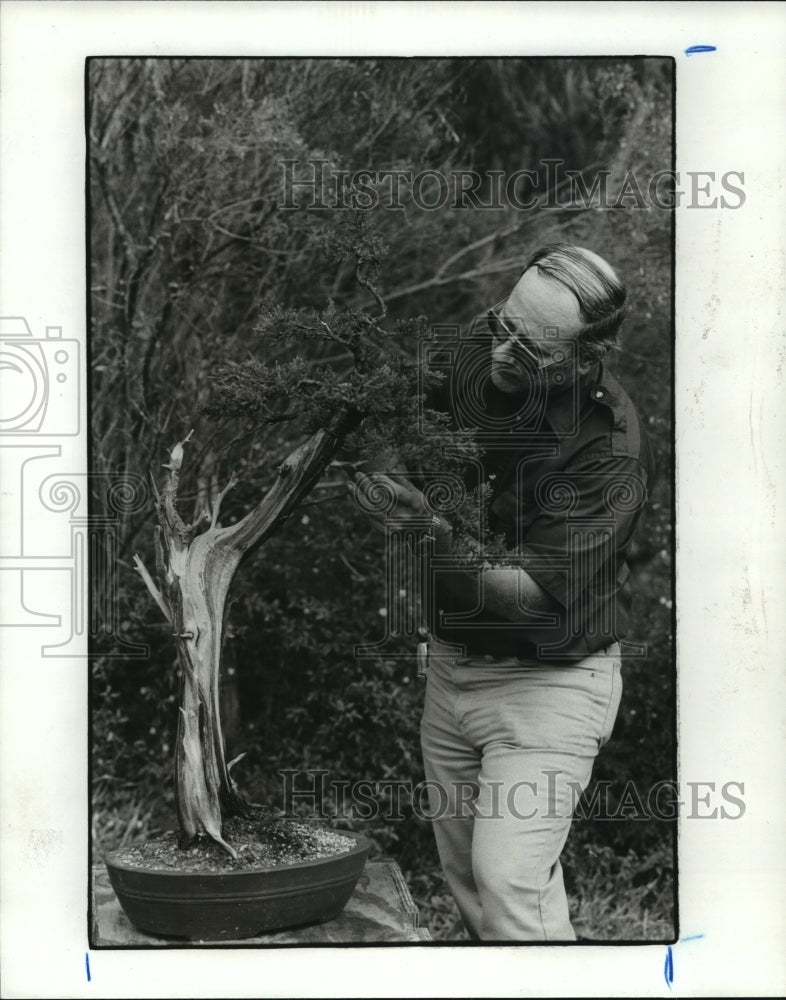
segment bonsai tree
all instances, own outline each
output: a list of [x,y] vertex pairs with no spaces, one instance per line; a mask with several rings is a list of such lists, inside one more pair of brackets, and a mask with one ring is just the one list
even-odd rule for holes
[[[227,526],[220,525],[221,502],[237,481],[234,472],[223,489],[202,502],[190,524],[178,512],[178,489],[192,431],[170,450],[164,481],[156,487],[155,577],[136,554],[135,566],[170,626],[176,643],[180,680],[180,703],[175,755],[175,798],[181,848],[207,836],[236,858],[236,851],[222,836],[222,820],[251,810],[229,772],[237,759],[226,761],[219,702],[220,664],[230,585],[241,560],[252,548],[264,544],[319,485],[328,485],[327,499],[349,493],[341,470],[355,465],[336,459],[342,447],[359,456],[393,448],[403,461],[432,469],[455,469],[473,450],[472,441],[462,435],[446,458],[440,445],[446,438],[418,434],[418,414],[424,388],[436,381],[413,357],[412,345],[427,332],[424,318],[383,326],[387,310],[377,287],[380,263],[388,251],[372,228],[367,211],[346,210],[338,227],[323,236],[323,249],[328,256],[352,261],[356,281],[374,302],[368,311],[330,304],[322,311],[263,307],[256,330],[260,338],[257,357],[225,366],[215,374],[212,397],[204,411],[207,417],[230,414],[254,418],[259,424],[299,420],[305,437],[279,466],[274,484],[242,518]],[[342,360],[315,366],[295,350],[313,337],[339,346]],[[281,338],[295,349],[291,361],[265,363],[265,344]],[[446,430],[446,417],[427,409],[421,414],[435,429]],[[336,470],[331,483],[321,483],[327,469]]]

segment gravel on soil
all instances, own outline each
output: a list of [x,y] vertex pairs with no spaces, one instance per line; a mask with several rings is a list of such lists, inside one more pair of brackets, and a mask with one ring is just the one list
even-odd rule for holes
[[144,843],[131,846],[115,852],[115,859],[120,863],[147,869],[181,871],[227,872],[272,867],[327,857],[347,852],[358,846],[354,839],[325,827],[282,819],[268,810],[256,808],[246,816],[235,816],[224,821],[222,837],[239,854],[236,860],[217,843],[205,837],[186,849],[179,848],[176,833],[171,831]]

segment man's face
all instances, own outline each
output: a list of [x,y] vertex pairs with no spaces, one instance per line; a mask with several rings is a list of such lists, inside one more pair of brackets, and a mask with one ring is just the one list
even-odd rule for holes
[[578,300],[568,288],[533,267],[524,273],[503,305],[495,310],[498,320],[491,319],[493,338],[491,360],[491,376],[493,384],[501,391],[512,395],[532,392],[533,380],[545,381],[548,392],[567,387],[577,368],[575,361],[578,335],[585,324],[580,315]]

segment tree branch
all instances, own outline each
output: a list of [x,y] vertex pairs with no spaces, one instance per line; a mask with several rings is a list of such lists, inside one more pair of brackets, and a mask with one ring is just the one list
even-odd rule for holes
[[339,558],[349,570],[353,577],[363,583],[367,578],[364,574],[361,573],[351,564],[343,553],[339,552]]
[[301,499],[310,493],[348,434],[361,422],[363,414],[353,408],[345,407],[329,429],[320,429],[288,455],[280,467],[277,479],[263,499],[242,520],[227,528],[220,529],[223,543],[235,551],[243,552],[270,536],[282,520],[290,515]]
[[318,505],[346,496],[350,495],[350,491],[346,486],[332,491],[317,499],[298,504],[293,510],[299,510]]
[[237,477],[234,471],[230,474],[230,478],[223,490],[218,493],[212,501],[212,511],[210,527],[215,528],[223,499],[228,491],[232,489],[237,483]]
[[380,295],[375,285],[367,278],[363,275],[362,268],[362,264],[358,262],[355,273],[356,281],[363,287],[370,291],[379,306],[380,312],[372,318],[376,324],[382,321],[387,314],[387,305]]
[[142,578],[151,594],[167,620],[172,625],[172,614],[159,589],[156,585],[139,556],[135,553],[134,558],[135,568]]
[[[532,223],[535,213],[528,213],[528,215],[510,224],[497,229],[474,241],[454,253],[439,265],[429,279],[386,294],[387,302],[430,288],[443,286],[473,278],[485,276],[503,271],[523,267],[521,257],[501,259],[486,267],[479,266],[460,273],[446,274],[449,268],[463,257],[470,253],[520,232]],[[572,181],[567,178],[560,182],[551,194],[555,197],[572,186]],[[535,209],[547,208],[548,195],[543,195],[533,207]],[[583,172],[594,169],[595,164],[584,168]]]
[[183,543],[187,543],[193,529],[186,526],[179,514],[176,505],[179,480],[179,471],[181,467],[183,458],[183,446],[189,441],[193,434],[193,428],[185,439],[175,445],[170,454],[170,462],[164,465],[169,471],[163,494],[163,508],[167,522],[170,527]]

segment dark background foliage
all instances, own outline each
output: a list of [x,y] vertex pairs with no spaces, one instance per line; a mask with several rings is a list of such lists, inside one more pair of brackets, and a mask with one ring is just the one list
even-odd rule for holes
[[[176,60],[96,59],[88,63],[92,469],[99,474],[148,476],[193,426],[185,499],[236,471],[240,481],[225,502],[230,518],[243,513],[272,482],[275,467],[304,433],[288,423],[258,428],[253,420],[201,415],[211,398],[211,376],[227,361],[288,359],[286,343],[260,339],[255,329],[261,308],[375,307],[369,292],[356,284],[352,263],[326,257],[321,236],[342,209],[284,209],[283,160],[327,159],[329,170],[502,171],[507,175],[551,156],[590,180],[603,168],[618,186],[629,169],[644,179],[671,166],[672,65],[663,59]],[[630,292],[624,351],[612,362],[649,428],[659,471],[632,555],[635,641],[646,643],[646,656],[626,661],[624,697],[613,740],[598,759],[594,777],[611,783],[613,799],[633,780],[643,797],[656,782],[674,777],[674,685],[672,619],[672,220],[669,212],[626,203],[609,209],[418,208],[404,184],[401,210],[375,209],[373,223],[390,252],[379,282],[392,322],[425,316],[430,323],[463,324],[508,293],[531,250],[557,239],[588,246],[620,269]],[[229,756],[247,752],[234,777],[253,799],[281,805],[283,769],[325,769],[329,780],[422,780],[417,730],[423,693],[411,658],[354,659],[354,647],[383,635],[385,595],[381,538],[345,499],[300,510],[270,542],[244,562],[236,578],[222,683]],[[173,824],[170,768],[177,709],[174,652],[167,630],[131,564],[135,551],[152,564],[152,506],[123,513],[119,527],[118,596],[123,640],[148,643],[149,657],[124,659],[111,636],[95,644],[91,687],[94,844],[98,853]],[[674,823],[577,820],[564,859],[578,933],[598,939],[671,937],[673,929]],[[365,830],[379,852],[397,857],[435,937],[446,936],[456,916],[440,873],[430,827],[404,802],[405,820],[366,820],[347,814],[328,796],[333,825]],[[316,340],[303,350],[307,365],[343,361],[331,345]],[[543,175],[529,194],[546,196]]]

